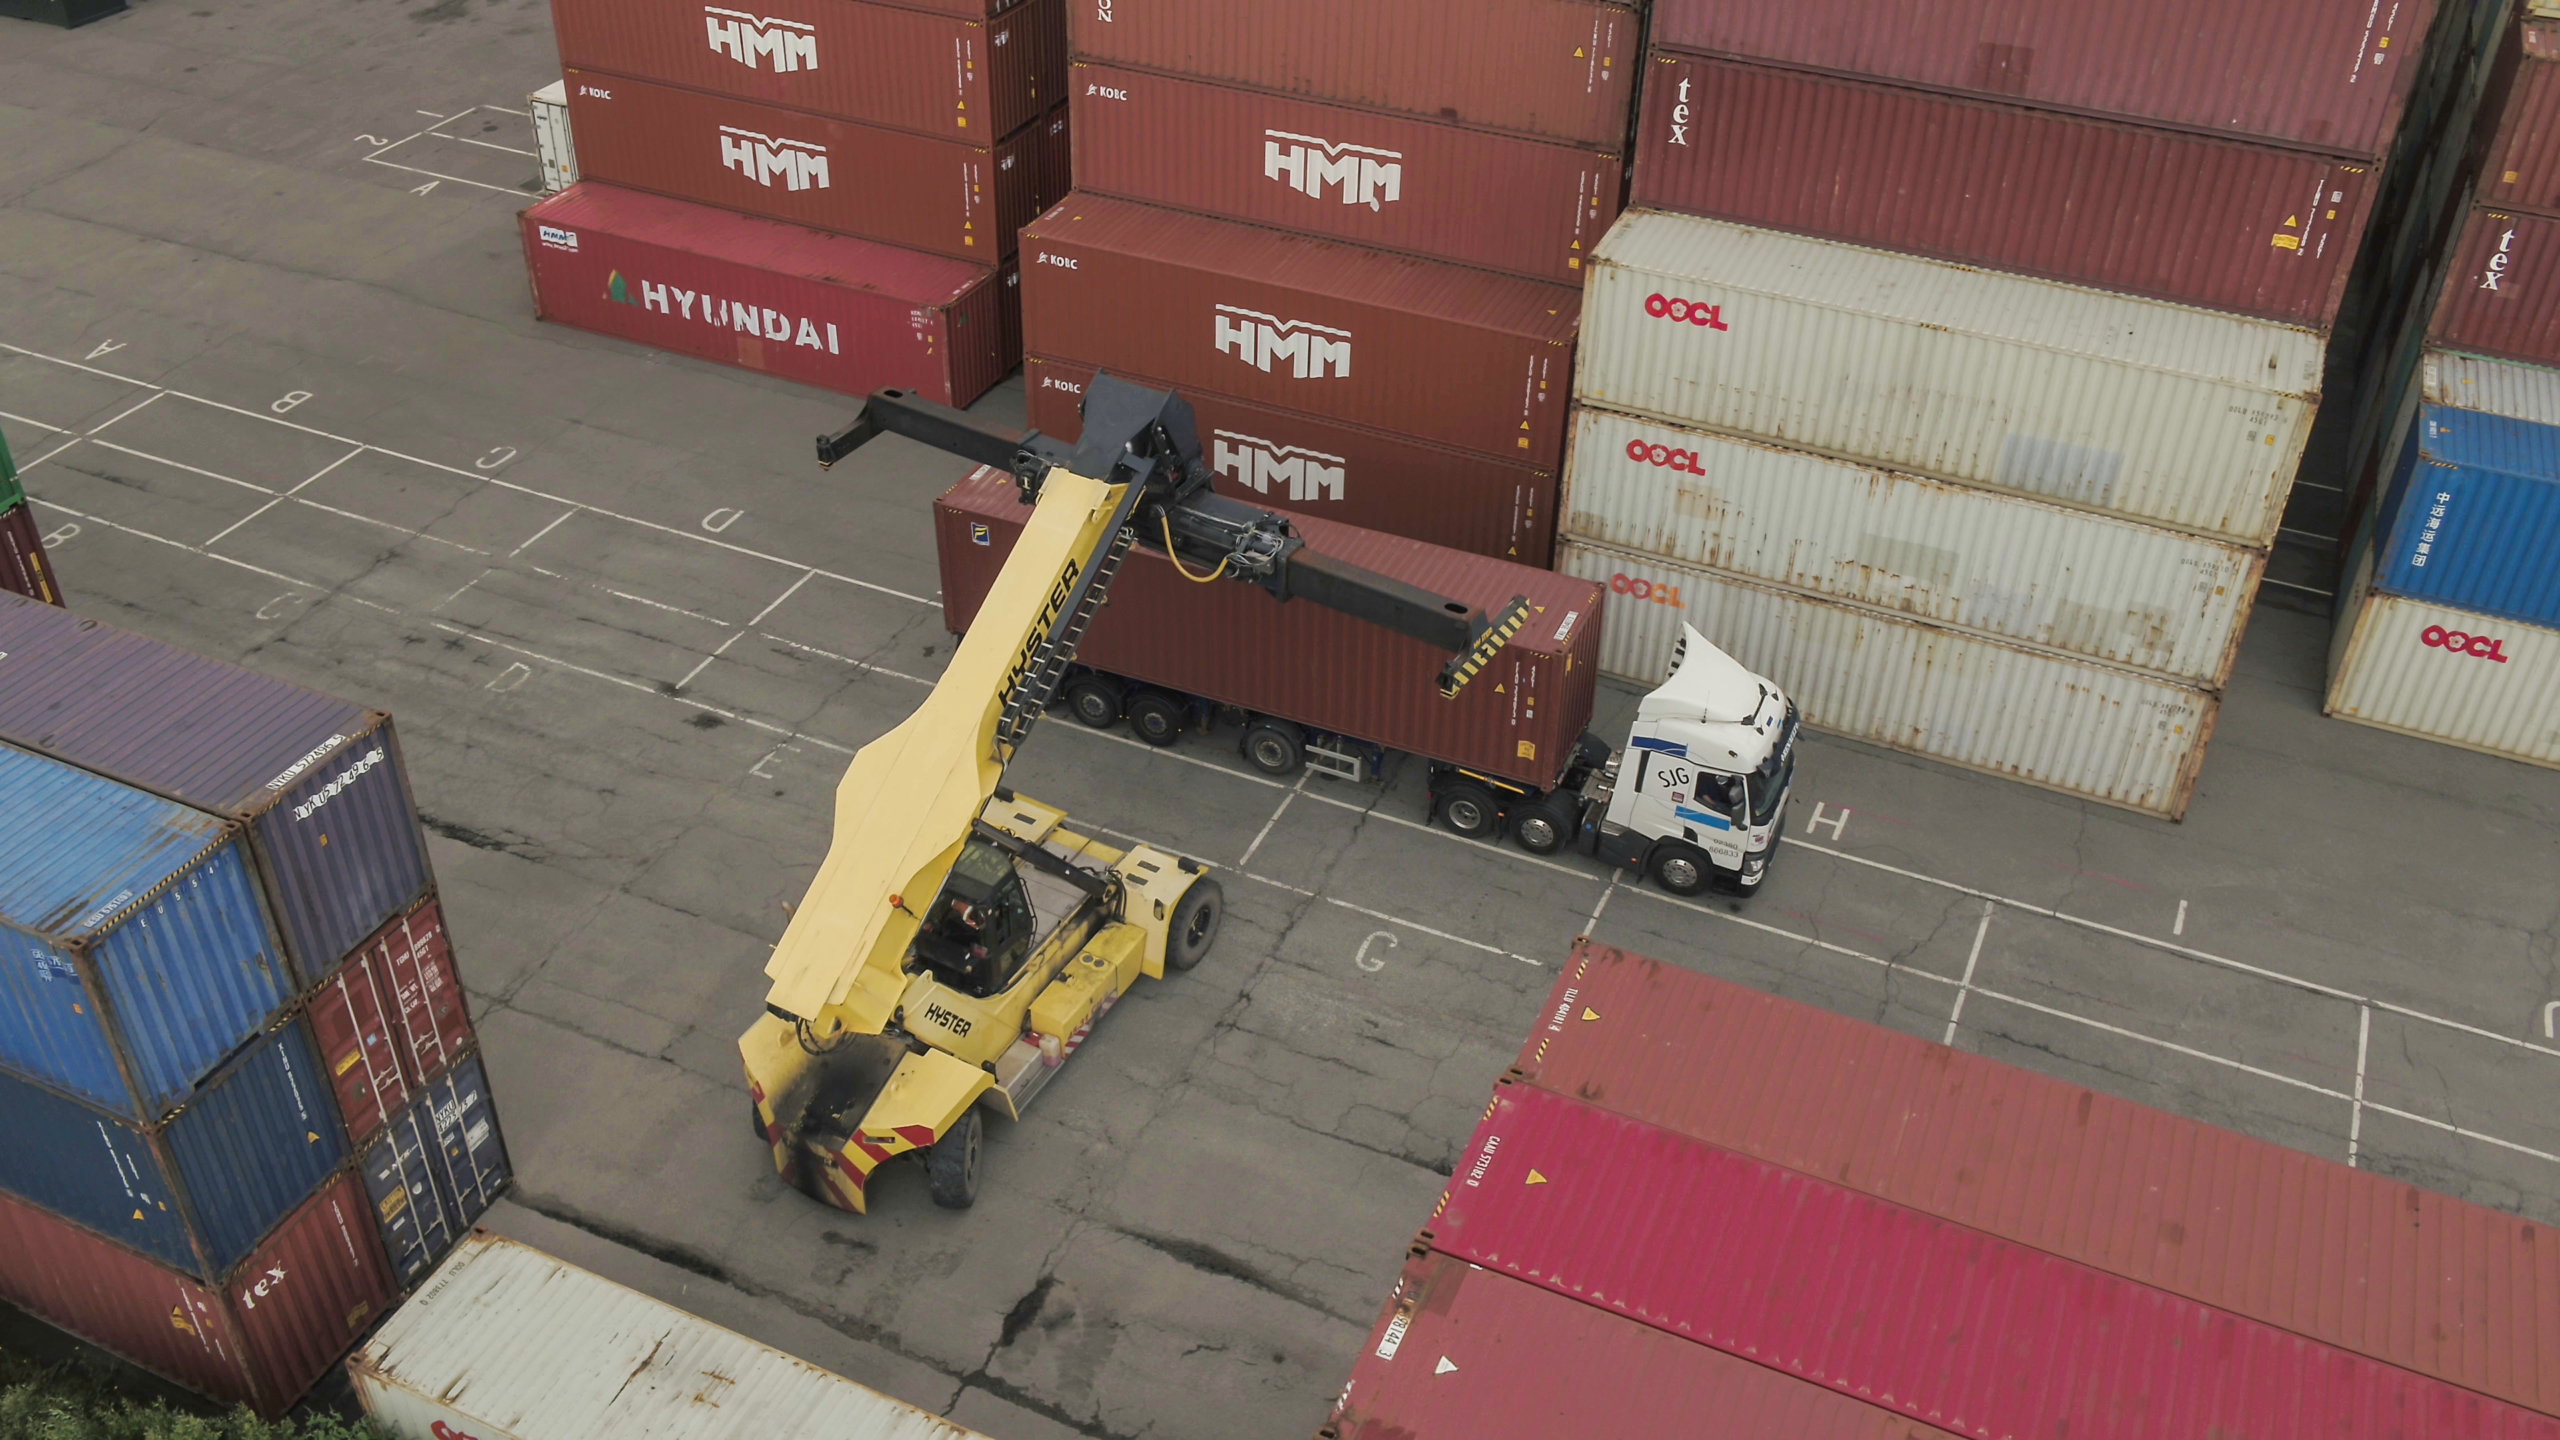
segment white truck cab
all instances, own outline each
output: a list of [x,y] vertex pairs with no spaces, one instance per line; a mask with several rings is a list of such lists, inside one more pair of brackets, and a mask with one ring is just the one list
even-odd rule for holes
[[1671,893],[1691,896],[1716,881],[1741,894],[1754,893],[1764,878],[1782,826],[1792,779],[1799,720],[1796,707],[1774,684],[1744,668],[1686,625],[1667,679],[1641,702],[1628,742],[1588,784],[1584,813],[1589,847],[1604,861],[1646,874]]

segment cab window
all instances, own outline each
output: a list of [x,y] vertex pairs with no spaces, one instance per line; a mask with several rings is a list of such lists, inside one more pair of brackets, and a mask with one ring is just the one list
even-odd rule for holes
[[974,839],[965,844],[940,895],[926,917],[915,946],[918,956],[946,982],[982,998],[1001,991],[1014,977],[1028,956],[1033,927],[1030,910],[1012,857],[998,847]]

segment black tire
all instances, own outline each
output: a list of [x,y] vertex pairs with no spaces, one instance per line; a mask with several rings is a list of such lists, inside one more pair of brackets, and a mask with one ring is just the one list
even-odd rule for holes
[[1717,872],[1707,856],[1693,847],[1675,842],[1659,846],[1653,855],[1650,869],[1655,882],[1670,894],[1693,897],[1707,889]]
[[1573,841],[1579,830],[1578,807],[1557,796],[1549,796],[1513,812],[1511,822],[1513,836],[1522,849],[1537,855],[1553,854]]
[[1501,827],[1500,811],[1490,790],[1473,781],[1454,781],[1441,790],[1439,810],[1442,823],[1452,832],[1471,839],[1488,840],[1497,835]]
[[1195,967],[1214,944],[1223,920],[1223,891],[1218,881],[1202,875],[1192,884],[1174,910],[1167,940],[1165,960],[1168,969],[1185,972]]
[[983,1124],[980,1110],[974,1105],[962,1114],[951,1130],[924,1153],[930,1195],[935,1205],[949,1209],[970,1208],[978,1194],[983,1142]]
[[1295,727],[1266,719],[1257,719],[1247,727],[1240,742],[1241,753],[1254,768],[1269,776],[1284,778],[1295,774],[1305,766],[1305,752],[1302,737]]
[[1173,698],[1148,690],[1131,697],[1126,704],[1126,716],[1133,731],[1146,743],[1159,747],[1170,747],[1179,741],[1187,720],[1184,707]]
[[1126,699],[1124,687],[1102,675],[1089,674],[1075,678],[1064,688],[1062,697],[1077,720],[1089,728],[1108,729],[1123,718]]

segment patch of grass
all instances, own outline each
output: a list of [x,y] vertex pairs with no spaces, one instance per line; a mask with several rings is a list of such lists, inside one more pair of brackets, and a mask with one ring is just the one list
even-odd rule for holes
[[324,1416],[306,1420],[262,1421],[245,1409],[209,1416],[176,1409],[161,1401],[139,1399],[122,1391],[112,1380],[69,1365],[46,1365],[0,1350],[0,1440],[384,1440],[385,1431]]

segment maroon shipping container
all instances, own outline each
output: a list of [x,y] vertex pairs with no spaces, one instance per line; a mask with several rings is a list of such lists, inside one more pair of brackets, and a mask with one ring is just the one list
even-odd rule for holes
[[[1199,421],[1201,444],[1219,476],[1216,488],[1241,500],[1544,569],[1551,565],[1558,486],[1555,474],[1433,444],[1182,388]],[[1080,403],[1094,367],[1035,355],[1024,362],[1031,426],[1069,441],[1081,437]],[[1157,389],[1180,388],[1146,376],[1120,376]]]
[[1043,0],[1034,11],[1035,32],[1039,40],[1039,87],[1044,105],[1063,104],[1066,98],[1064,87],[1071,58],[1065,9],[1070,0]]
[[1983,1436],[2105,1436],[2117,1440],[2242,1436],[2257,1440],[2555,1440],[2560,1421],[2342,1350],[1530,1086],[1501,1083],[1422,1239],[1431,1248],[1923,1420]]
[[1009,137],[970,141],[935,138],[616,76],[570,69],[564,76],[581,173],[590,179],[989,265],[1014,249],[1018,228],[1035,215],[1034,136],[1027,126]]
[[[1102,671],[1541,788],[1555,784],[1592,715],[1602,591],[1589,582],[1307,517],[1294,521],[1310,548],[1470,605],[1493,609],[1525,594],[1536,608],[1529,622],[1454,699],[1440,696],[1435,680],[1449,656],[1414,640],[1302,601],[1281,602],[1241,582],[1202,586],[1181,578],[1160,553],[1133,550],[1079,647],[1077,661]],[[967,629],[1029,515],[1009,476],[983,467],[936,501],[935,521],[946,624],[955,634]]]
[[1081,62],[1070,75],[1070,103],[1076,118],[1075,172],[1082,190],[1578,286],[1585,258],[1618,212],[1623,173],[1619,159],[1584,148]]
[[1711,1435],[1717,1440],[1955,1440],[1951,1434],[1829,1389],[1436,1252],[1409,1259],[1320,1440],[1478,1440],[1498,1436],[1571,1436],[1578,1440],[1661,1440],[1665,1437]]
[[1639,67],[1642,26],[1635,7],[1582,0],[1474,0],[1457,15],[1444,0],[1205,0],[1070,0],[1069,27],[1076,58],[1435,119],[1481,128],[1562,140],[1622,154]]
[[2543,365],[2560,365],[2560,219],[2480,208],[2471,211],[2458,240],[2429,330],[2431,345]]
[[1005,358],[999,274],[990,268],[585,181],[522,213],[523,237],[538,317],[857,396],[882,388],[906,388],[937,401],[966,406],[1011,369]]
[[2113,116],[2373,160],[2387,153],[2419,73],[2420,51],[2437,6],[2430,0],[2380,4],[2262,0],[2152,0],[2136,5],[2056,5],[2043,0],[1806,0],[1756,5],[1720,0],[1654,0],[1654,45],[1988,96],[2039,108]]
[[1579,944],[1511,1074],[1524,1083],[2345,1349],[2547,1413],[2560,1414],[2560,1251],[2526,1220],[1620,950]]
[[1032,352],[1423,439],[1552,470],[1560,464],[1572,353],[1581,304],[1578,290],[1078,193],[1025,230],[1025,343]]
[[1038,148],[1038,182],[1036,190],[1037,209],[1044,213],[1062,200],[1073,188],[1072,134],[1069,107],[1062,102],[1043,119]]
[[398,1030],[396,991],[377,960],[377,938],[353,954],[307,998],[308,1017],[321,1063],[330,1080],[352,1149],[360,1147],[407,1098],[410,1086],[400,1058],[406,1046]]
[[29,503],[19,503],[0,510],[0,590],[58,606],[65,604],[55,578]]
[[1042,91],[1037,13],[1052,10],[1062,0],[1032,0],[993,20],[936,14],[865,0],[757,0],[751,10],[704,4],[701,0],[555,0],[551,7],[563,68],[632,77],[756,100],[847,120],[982,143],[1030,124],[1058,95]]
[[227,1403],[242,1404],[271,1419],[281,1414],[382,1315],[392,1299],[392,1283],[360,1181],[352,1172],[331,1183],[282,1222],[222,1286],[211,1286],[179,1274],[30,1205],[0,1194],[0,1298],[177,1384]]
[[2478,184],[2477,203],[2504,211],[2521,209],[2560,216],[2560,21],[2522,17],[2520,25],[2521,52],[2510,87],[2494,120],[2494,130]]
[[1657,52],[1649,69],[1631,205],[1662,208],[2319,327],[2333,322],[2365,227],[2378,173],[2365,163],[1753,65]]
[[465,993],[457,975],[438,899],[432,895],[390,923],[368,942],[365,952],[390,989],[397,1059],[412,1089],[440,1073],[466,1051],[472,1038]]
[[1007,257],[997,268],[998,304],[1001,337],[998,361],[1000,377],[1023,364],[1023,340],[1021,302],[1021,274],[1018,254]]

